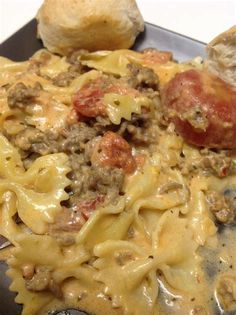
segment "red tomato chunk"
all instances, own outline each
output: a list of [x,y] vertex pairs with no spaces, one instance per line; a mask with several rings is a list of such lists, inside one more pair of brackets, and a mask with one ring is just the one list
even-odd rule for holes
[[165,86],[162,96],[162,100],[165,109],[170,120],[174,122],[177,132],[188,142],[195,145],[213,148],[227,149],[232,149],[236,148],[236,90],[232,87],[217,77],[214,77],[205,71],[189,70],[178,74]]

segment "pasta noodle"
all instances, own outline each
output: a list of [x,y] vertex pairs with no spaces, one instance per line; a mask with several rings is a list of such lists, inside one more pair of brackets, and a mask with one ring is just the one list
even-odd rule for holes
[[[0,191],[1,195],[7,191],[11,191],[16,195],[17,201],[17,209],[18,215],[22,221],[27,226],[35,233],[45,233],[46,229],[47,229],[46,224],[52,222],[56,212],[60,210],[60,202],[68,198],[64,190],[65,187],[69,184],[69,180],[66,178],[66,174],[69,172],[69,168],[67,164],[67,157],[62,154],[57,154],[40,158],[24,173],[21,160],[17,152],[2,135],[0,136],[1,160],[1,168],[0,172],[1,176]],[[6,217],[6,221],[2,220],[2,229],[8,225],[8,221]],[[11,235],[8,239],[13,239]],[[29,187],[34,187],[34,191],[33,189]],[[4,236],[8,236],[3,233]]]
[[140,114],[141,112],[141,107],[145,105],[146,107],[150,107],[150,101],[147,99],[139,97],[134,99],[128,96],[119,95],[114,93],[110,93],[105,95],[104,100],[107,106],[107,109],[108,115],[112,123],[117,125],[121,123],[121,119],[124,118],[127,120],[131,120],[131,116],[133,112],[134,113]]

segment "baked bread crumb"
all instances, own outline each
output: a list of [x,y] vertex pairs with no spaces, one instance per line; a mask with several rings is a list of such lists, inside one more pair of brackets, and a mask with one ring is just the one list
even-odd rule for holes
[[210,42],[207,47],[208,59],[206,63],[206,66],[211,73],[221,78],[221,79],[234,86],[236,86],[236,78],[235,74],[236,64],[236,26],[233,26],[228,30],[219,35]]

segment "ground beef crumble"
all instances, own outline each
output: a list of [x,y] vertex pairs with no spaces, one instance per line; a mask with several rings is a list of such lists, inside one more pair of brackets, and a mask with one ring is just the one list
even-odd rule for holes
[[79,63],[78,63],[71,65],[68,69],[68,71],[63,72],[59,73],[56,77],[53,78],[53,84],[60,87],[66,87],[70,85],[70,84],[77,76],[86,72],[86,67]]
[[141,67],[143,66],[136,64],[132,63],[127,65],[130,72],[130,74],[127,78],[128,83],[132,86],[132,87],[141,89],[144,88],[151,88],[154,90],[158,90],[159,85],[159,81],[158,77],[152,69],[145,67]]
[[234,222],[235,216],[236,214],[232,204],[229,197],[228,199],[228,197],[214,191],[208,191],[207,194],[207,200],[209,208],[209,209],[219,223],[229,224]]
[[9,89],[7,98],[8,104],[10,108],[17,108],[22,109],[24,108],[31,103],[35,101],[35,100],[39,94],[39,93],[42,88],[41,84],[37,82],[33,87],[26,86],[25,84],[20,82],[21,83],[18,83],[13,87]]
[[217,288],[216,292],[220,302],[221,306],[224,311],[228,311],[233,310],[232,313],[230,311],[230,314],[235,314],[234,313],[236,303],[235,288],[236,280],[234,275],[223,275],[225,276],[221,276],[218,282]]
[[195,174],[201,170],[204,174],[206,176],[214,175],[220,178],[224,178],[226,176],[235,174],[236,170],[236,166],[230,154],[230,151],[222,150],[216,151],[216,152],[208,149],[200,150],[201,156],[196,158],[186,160],[184,157],[180,165],[181,171],[185,174],[191,174],[189,173]]

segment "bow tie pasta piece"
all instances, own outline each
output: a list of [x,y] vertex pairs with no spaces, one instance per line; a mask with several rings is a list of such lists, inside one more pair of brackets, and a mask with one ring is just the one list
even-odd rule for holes
[[99,271],[95,278],[97,281],[102,282],[105,286],[105,293],[112,297],[113,305],[117,307],[123,306],[124,314],[157,314],[157,308],[158,284],[155,269],[155,262],[150,258],[144,258],[142,254],[147,254],[142,248],[137,245],[124,241],[108,241],[95,247],[95,254],[100,258],[93,264]]
[[[54,222],[54,217],[61,209],[61,201],[68,199],[68,195],[64,189],[70,184],[70,180],[65,175],[70,171],[68,158],[64,153],[52,154],[41,157],[35,160],[31,167],[26,171],[23,166],[20,156],[16,149],[12,146],[4,136],[0,134],[0,147],[1,151],[0,164],[0,193],[1,199],[5,192],[10,191],[16,195],[17,199],[17,209],[18,215],[22,222],[35,233],[42,234],[47,231],[47,224]],[[4,226],[8,223],[1,221],[1,227],[0,231],[4,230]]]
[[128,70],[127,66],[129,63],[129,57],[132,58],[136,58],[138,59],[140,54],[132,51],[126,50],[118,50],[113,52],[109,51],[100,51],[93,53],[83,54],[83,55],[79,57],[81,63],[89,67],[102,71],[106,73],[111,73],[117,75],[124,76],[128,74]]
[[126,118],[125,119],[130,121],[133,113],[140,114],[141,114],[142,110],[142,107],[144,107],[151,110],[152,108],[152,102],[146,97],[135,97],[128,95],[121,95],[114,93],[107,93],[104,97],[104,101],[107,108],[107,112],[108,116],[113,124],[118,125],[121,123],[122,118]]
[[[59,243],[52,237],[45,235],[22,234],[17,239],[17,246],[11,250],[13,256],[8,261],[10,268],[6,274],[12,279],[12,283],[10,287],[11,291],[17,292],[16,302],[25,305],[22,314],[27,315],[37,314],[47,310],[54,303],[60,303],[59,299],[64,295],[63,286],[67,281],[81,281],[87,282],[92,281],[92,275],[89,269],[80,266],[89,259],[89,254],[80,246],[75,244],[65,247],[61,247]],[[71,302],[65,295],[65,302],[72,307]],[[33,273],[31,280],[28,274],[31,268]],[[40,279],[42,281],[36,281]]]

